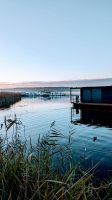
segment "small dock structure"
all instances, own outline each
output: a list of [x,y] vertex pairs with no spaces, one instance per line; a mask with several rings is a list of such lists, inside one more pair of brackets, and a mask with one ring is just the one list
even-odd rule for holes
[[95,109],[112,110],[112,86],[96,86],[92,87],[74,87],[70,88],[70,101],[73,105],[74,108],[79,109]]
[[66,95],[66,94],[62,92],[57,92],[59,91],[56,92],[47,90],[43,90],[41,91],[35,91],[29,92],[31,91],[25,92],[21,92],[21,96],[24,97],[38,97],[49,98],[58,97],[62,97]]
[[44,90],[45,91],[41,91],[41,97],[60,97],[65,96],[65,93],[61,92],[56,92]]

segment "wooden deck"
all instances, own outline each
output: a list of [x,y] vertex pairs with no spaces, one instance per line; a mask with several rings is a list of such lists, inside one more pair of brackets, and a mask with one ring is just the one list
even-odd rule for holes
[[79,102],[81,103],[71,102],[73,103],[73,107],[77,109],[91,109],[104,110],[108,110],[112,111],[112,104],[98,103],[85,103]]

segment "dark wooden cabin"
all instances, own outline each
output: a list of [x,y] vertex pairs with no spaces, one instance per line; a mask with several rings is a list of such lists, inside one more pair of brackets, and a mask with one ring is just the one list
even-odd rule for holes
[[105,86],[100,87],[84,87],[80,89],[81,91],[81,102],[90,103],[112,103],[112,86]]
[[[76,108],[82,109],[83,108],[100,109],[112,109],[112,86],[98,86],[94,87],[88,87],[74,88],[70,88],[70,98],[72,104],[73,102],[73,106]],[[74,91],[74,93],[72,92],[76,89],[79,89],[80,91],[79,95],[80,97],[80,101],[77,101],[77,94],[76,96]]]

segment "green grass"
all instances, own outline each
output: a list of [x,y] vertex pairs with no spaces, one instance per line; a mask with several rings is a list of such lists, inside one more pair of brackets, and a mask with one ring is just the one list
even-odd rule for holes
[[[60,140],[64,137],[60,132],[55,129],[54,123],[52,123],[49,131],[47,135],[38,138],[36,146],[32,146],[31,139],[29,142],[25,139],[21,140],[19,133],[19,129],[22,124],[15,116],[14,120],[5,118],[4,123],[6,135],[0,137],[0,200],[75,200],[94,200],[111,199],[112,194],[112,190],[111,183],[102,183],[96,186],[94,182],[94,172],[95,168],[85,172],[81,170],[80,165],[73,166],[72,157],[71,140],[72,134],[69,136],[67,145],[60,145]],[[9,140],[7,136],[8,131],[13,125],[14,133],[12,139]]]

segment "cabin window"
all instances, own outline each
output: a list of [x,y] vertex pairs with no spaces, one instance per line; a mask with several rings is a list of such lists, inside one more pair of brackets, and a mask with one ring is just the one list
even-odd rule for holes
[[90,102],[91,100],[91,90],[89,89],[83,89],[83,101],[86,102]]
[[92,89],[92,102],[97,102],[95,103],[101,102],[101,89],[99,88],[96,88]]

